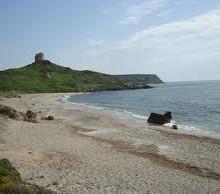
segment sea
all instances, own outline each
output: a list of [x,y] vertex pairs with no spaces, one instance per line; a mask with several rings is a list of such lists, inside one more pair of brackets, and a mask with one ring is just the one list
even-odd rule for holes
[[163,114],[167,111],[171,111],[173,118],[172,124],[176,124],[180,130],[203,133],[215,135],[220,135],[220,81],[195,81],[191,82],[169,82],[161,84],[154,84],[152,89],[127,90],[117,91],[108,91],[89,93],[73,96],[69,96],[67,100],[72,103],[77,103],[97,109],[103,109],[129,118],[133,118],[145,122],[151,112],[159,113]]

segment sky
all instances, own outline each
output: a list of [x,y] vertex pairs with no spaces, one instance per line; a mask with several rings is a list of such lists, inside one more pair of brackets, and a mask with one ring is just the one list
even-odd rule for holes
[[130,74],[134,73],[151,74],[156,74],[165,81],[220,80],[220,0],[105,0],[40,0],[36,1],[32,0],[0,0],[0,70],[24,66],[33,62],[35,53],[42,51],[46,58],[57,64],[81,70],[87,69],[112,74]]

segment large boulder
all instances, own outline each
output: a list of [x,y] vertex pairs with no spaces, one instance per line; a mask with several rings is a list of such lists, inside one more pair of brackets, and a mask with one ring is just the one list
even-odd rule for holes
[[172,112],[168,111],[169,112],[165,112],[164,115],[168,120],[169,118],[169,123],[171,121],[172,117]]
[[148,123],[156,124],[159,125],[163,125],[167,123],[170,123],[172,118],[172,113],[170,112],[166,112],[166,113],[162,115],[162,114],[155,113],[151,113],[147,121],[148,121]]

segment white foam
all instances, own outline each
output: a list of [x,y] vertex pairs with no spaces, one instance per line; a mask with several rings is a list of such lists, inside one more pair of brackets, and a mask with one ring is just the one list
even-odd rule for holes
[[64,96],[63,96],[61,100],[65,102],[68,102],[68,99],[71,97],[68,95]]
[[205,132],[201,129],[197,128],[193,126],[191,126],[180,124],[176,121],[175,120],[171,120],[171,122],[169,123],[164,124],[163,126],[171,128],[173,125],[177,125],[178,129],[181,130],[187,131],[190,132]]
[[144,116],[132,113],[132,116],[135,117],[139,119],[146,120],[147,118],[148,117]]
[[216,132],[204,130],[203,129],[192,126],[184,125],[180,124],[179,123],[178,128],[181,132],[189,134],[189,133],[192,134],[202,136],[206,136],[214,138],[218,138],[218,139],[220,138],[220,134]]
[[105,109],[102,107],[96,106],[85,104],[84,105],[86,106],[93,109],[101,110]]
[[[147,117],[142,115],[137,114],[130,111],[124,110],[123,112],[131,116],[132,117],[143,120],[146,120]],[[119,109],[115,109],[117,112],[117,110],[121,112],[121,110]]]
[[85,107],[91,108],[94,109],[102,110],[105,108],[101,107],[92,105],[84,103],[76,103],[67,101],[71,104],[74,105],[79,105]]
[[[102,106],[97,106],[89,104],[83,103],[77,103],[68,101],[68,99],[72,96],[64,96],[62,99],[66,102],[67,102],[74,105],[79,105],[81,106],[90,108],[99,110],[103,110],[112,111],[116,113],[120,113],[131,117],[140,120],[146,120],[149,118],[146,116],[140,115],[127,110],[117,109],[118,108],[113,108]],[[177,121],[173,120],[171,121],[172,122],[162,125],[168,128],[171,128],[173,125],[177,125],[178,129],[178,131],[185,133],[188,133],[198,135],[202,135],[209,136],[213,137],[220,138],[220,134],[218,133],[213,132],[200,129],[193,126],[190,126],[179,123]]]

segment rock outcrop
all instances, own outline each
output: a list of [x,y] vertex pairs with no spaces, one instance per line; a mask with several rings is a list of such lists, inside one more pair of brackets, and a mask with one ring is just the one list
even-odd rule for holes
[[157,75],[153,74],[129,74],[125,75],[114,75],[118,78],[126,81],[129,81],[136,84],[157,84],[164,83]]
[[[20,120],[30,122],[37,123],[38,121],[38,119],[45,120],[54,120],[54,117],[51,115],[50,115],[46,117],[42,117],[42,115],[40,118],[38,114],[30,110],[26,110],[28,111],[26,113],[20,112],[8,106],[0,105],[0,115],[9,117],[10,118],[16,120]],[[37,112],[40,113],[42,112]]]
[[13,119],[18,119],[19,121],[19,119],[23,118],[23,113],[19,112],[12,108],[7,106],[1,105],[0,106],[0,115],[6,116]]
[[30,110],[29,110],[23,115],[23,119],[24,121],[33,122],[37,122],[37,113],[33,112]]
[[170,112],[166,112],[164,115],[156,113],[151,113],[147,121],[148,121],[148,123],[156,124],[159,125],[163,125],[167,123],[170,123],[172,118],[172,113]]

